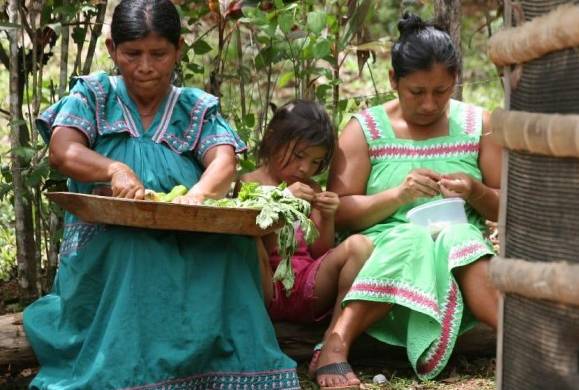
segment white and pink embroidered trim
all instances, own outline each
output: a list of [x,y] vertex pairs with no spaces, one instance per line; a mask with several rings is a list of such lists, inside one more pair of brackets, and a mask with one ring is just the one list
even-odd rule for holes
[[459,309],[460,292],[456,282],[452,280],[443,311],[443,317],[441,323],[442,328],[440,337],[430,348],[425,358],[420,360],[418,364],[417,370],[420,375],[425,378],[429,378],[435,376],[439,370],[446,362],[450,354],[458,333],[460,321],[459,314],[463,311]]
[[403,303],[418,308],[422,311],[429,314],[435,319],[439,319],[440,315],[439,306],[434,296],[415,288],[410,285],[395,281],[384,281],[372,279],[364,279],[355,282],[350,289],[344,300],[356,299],[361,296],[371,296],[391,300],[397,303]]
[[477,114],[478,110],[476,106],[470,105],[466,105],[465,112],[464,130],[466,134],[471,135],[476,134],[477,130]]
[[479,241],[469,241],[458,246],[453,247],[450,251],[448,261],[449,269],[455,268],[464,265],[465,262],[475,259],[489,253],[489,248],[485,245]]
[[454,155],[476,154],[479,150],[479,142],[461,142],[463,143],[445,144],[429,146],[405,145],[391,145],[372,147],[369,152],[371,158],[375,159],[396,158],[427,158],[440,157]]
[[381,137],[381,133],[379,129],[376,121],[371,113],[369,109],[364,109],[360,114],[363,119],[365,123],[366,127],[370,133],[372,140],[375,140],[380,138]]

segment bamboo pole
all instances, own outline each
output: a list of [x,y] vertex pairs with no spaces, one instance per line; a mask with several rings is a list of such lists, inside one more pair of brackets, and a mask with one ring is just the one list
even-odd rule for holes
[[579,157],[579,115],[546,114],[511,111],[496,109],[491,116],[491,124],[496,142],[511,150],[518,150],[538,154],[559,157]]
[[524,63],[543,56],[548,53],[568,48],[579,46],[579,5],[566,4],[545,15],[538,17],[515,28],[508,28],[497,33],[489,40],[488,53],[491,60],[498,66],[503,66]]
[[579,306],[579,265],[566,262],[531,262],[519,259],[507,259],[500,257],[492,257],[489,270],[491,280],[498,289],[506,293],[512,293],[524,296],[528,298],[548,300],[554,302]]

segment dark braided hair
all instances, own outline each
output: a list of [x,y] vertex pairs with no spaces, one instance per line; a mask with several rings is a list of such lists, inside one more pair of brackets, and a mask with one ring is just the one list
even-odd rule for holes
[[114,9],[111,26],[111,34],[114,44],[117,45],[127,41],[132,41],[146,37],[150,33],[156,33],[178,47],[181,34],[181,26],[179,13],[173,3],[169,0],[122,0]]
[[445,65],[450,74],[457,74],[459,67],[460,55],[455,47],[449,34],[442,28],[430,22],[425,22],[419,17],[406,11],[398,23],[398,28],[400,36],[397,42],[393,45],[392,52],[392,64],[396,79],[398,79],[416,71],[431,69],[436,62]]

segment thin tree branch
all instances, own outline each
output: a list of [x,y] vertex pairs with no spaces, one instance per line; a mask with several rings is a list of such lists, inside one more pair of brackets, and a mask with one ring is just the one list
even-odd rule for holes
[[101,34],[102,28],[104,22],[106,11],[107,5],[107,1],[97,4],[97,12],[96,21],[93,28],[91,32],[91,36],[89,46],[87,52],[87,56],[82,70],[82,74],[86,74],[90,73],[91,66],[96,48],[97,41]]

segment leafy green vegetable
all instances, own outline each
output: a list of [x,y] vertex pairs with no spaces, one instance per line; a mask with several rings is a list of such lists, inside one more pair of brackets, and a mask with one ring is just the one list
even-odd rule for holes
[[186,194],[188,190],[186,186],[180,185],[176,185],[178,186],[173,187],[171,191],[167,194],[163,192],[156,192],[152,190],[148,189],[145,190],[145,199],[154,201],[163,202],[171,202],[178,197]]
[[284,183],[276,187],[262,186],[257,183],[248,182],[242,185],[237,198],[233,199],[205,200],[203,204],[218,207],[240,207],[261,209],[256,219],[256,223],[261,229],[266,229],[280,220],[285,222],[278,235],[278,249],[281,261],[273,276],[273,281],[281,281],[288,295],[293,287],[295,279],[291,263],[291,258],[297,247],[297,241],[295,236],[294,225],[300,226],[303,231],[305,240],[309,244],[313,243],[318,237],[318,232],[316,226],[309,218],[311,208],[309,203],[302,199],[294,197],[284,189],[288,186]]
[[176,185],[178,186],[173,187],[171,191],[165,195],[162,199],[162,201],[166,202],[170,202],[174,200],[174,199],[178,197],[186,194],[188,190],[186,186],[180,185]]

